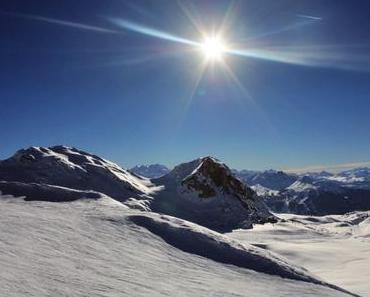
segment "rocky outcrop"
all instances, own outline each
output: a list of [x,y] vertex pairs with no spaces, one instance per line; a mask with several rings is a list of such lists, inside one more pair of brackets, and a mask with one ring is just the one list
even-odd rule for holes
[[254,192],[254,191],[233,175],[232,171],[224,164],[212,157],[204,157],[175,167],[169,174],[152,182],[164,185],[165,190],[159,193],[154,198],[151,208],[156,211],[183,218],[219,231],[229,231],[235,228],[251,228],[254,223],[261,223],[274,220],[274,216],[270,213],[264,203]]

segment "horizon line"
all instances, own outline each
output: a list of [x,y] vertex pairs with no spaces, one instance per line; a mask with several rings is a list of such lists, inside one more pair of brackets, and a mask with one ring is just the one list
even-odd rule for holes
[[282,169],[284,171],[288,173],[295,173],[316,172],[324,171],[335,172],[339,172],[345,170],[357,168],[370,166],[370,161],[365,161],[361,162],[355,162],[345,163],[330,165],[310,165],[302,167]]

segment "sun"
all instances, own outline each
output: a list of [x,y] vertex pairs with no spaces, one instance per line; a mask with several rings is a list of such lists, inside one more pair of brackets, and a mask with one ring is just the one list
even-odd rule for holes
[[203,53],[207,60],[215,61],[220,60],[221,60],[223,56],[226,51],[226,47],[224,42],[223,42],[221,38],[217,37],[209,37],[204,39],[204,40],[201,44],[201,49]]

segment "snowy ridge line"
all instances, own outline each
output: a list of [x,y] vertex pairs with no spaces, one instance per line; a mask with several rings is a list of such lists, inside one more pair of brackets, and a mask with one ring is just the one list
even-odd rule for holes
[[0,180],[28,183],[51,184],[81,190],[92,190],[103,193],[120,201],[124,200],[128,197],[137,197],[143,194],[149,195],[155,191],[152,184],[149,179],[132,175],[131,173],[112,162],[104,159],[92,154],[73,148],[60,145],[47,148],[45,147],[33,147],[19,150],[11,157],[0,162]]
[[145,228],[152,233],[160,237],[167,243],[184,252],[197,255],[225,264],[229,264],[255,271],[288,279],[306,282],[324,286],[357,297],[361,296],[350,292],[335,285],[327,283],[310,274],[306,269],[295,266],[267,251],[252,245],[242,244],[225,236],[193,223],[170,216],[155,214],[147,214],[145,215],[131,215],[127,218],[137,225]]
[[0,181],[0,193],[4,195],[11,195],[15,197],[24,198],[25,201],[34,201],[65,202],[69,202],[81,199],[91,199],[95,200],[103,198],[107,196],[102,193],[91,190],[79,190],[61,186],[46,184],[30,183],[14,182]]

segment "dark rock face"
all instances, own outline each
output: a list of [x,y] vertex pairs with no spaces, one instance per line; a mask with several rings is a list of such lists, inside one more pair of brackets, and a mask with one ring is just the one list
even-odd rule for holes
[[229,168],[225,166],[220,166],[220,164],[213,161],[211,157],[205,157],[198,169],[198,174],[191,175],[187,177],[182,181],[182,185],[199,192],[199,197],[204,198],[212,197],[216,195],[216,190],[210,186],[206,181],[208,180],[213,182],[215,186],[220,188],[223,192],[228,194],[233,193],[237,195],[244,196],[249,196],[253,195],[251,189],[246,187],[241,181],[234,177]]

